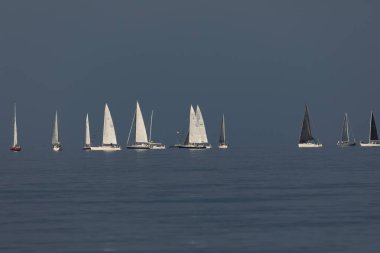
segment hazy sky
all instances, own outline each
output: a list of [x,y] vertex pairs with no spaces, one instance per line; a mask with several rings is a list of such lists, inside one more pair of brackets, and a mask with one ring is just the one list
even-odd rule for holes
[[269,142],[296,146],[305,103],[309,104],[314,134],[325,144],[335,145],[340,134],[344,111],[350,114],[356,139],[367,138],[369,114],[373,108],[380,125],[380,32],[380,1],[270,1],[141,1],[11,1],[0,3],[0,145],[6,149],[11,143],[11,122],[13,102],[17,101],[20,141],[25,147],[50,146],[54,111],[59,110],[61,137],[64,147],[80,148],[84,140],[85,113],[89,112],[94,141],[100,144],[104,103],[108,102],[114,119],[119,143],[125,145],[136,101],[140,101],[147,125],[151,108],[155,110],[153,138],[169,145],[176,141],[176,130],[186,130],[190,104],[200,104],[206,123],[210,142],[216,143],[218,136],[221,113],[226,113],[227,137],[232,145],[264,145]]

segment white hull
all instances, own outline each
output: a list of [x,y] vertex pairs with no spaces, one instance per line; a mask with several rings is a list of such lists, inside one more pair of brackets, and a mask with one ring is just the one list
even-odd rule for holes
[[91,147],[90,150],[93,151],[117,151],[121,150],[121,147],[117,146],[101,146],[97,147]]
[[188,149],[210,149],[213,147],[209,144],[177,144],[173,147]]
[[165,145],[164,145],[160,143],[153,143],[147,144],[149,143],[145,143],[143,144],[136,144],[126,147],[129,149],[145,149],[162,150],[166,149]]
[[380,143],[362,143],[361,141],[360,146],[363,147],[380,147]]
[[57,152],[62,151],[62,147],[60,146],[53,146],[53,151]]
[[320,148],[324,146],[322,144],[310,143],[299,143],[298,146],[300,148]]
[[220,149],[228,149],[228,145],[226,144],[221,144],[217,147]]
[[152,145],[154,146],[150,146],[150,149],[155,150],[164,150],[167,148],[164,146],[156,146]]

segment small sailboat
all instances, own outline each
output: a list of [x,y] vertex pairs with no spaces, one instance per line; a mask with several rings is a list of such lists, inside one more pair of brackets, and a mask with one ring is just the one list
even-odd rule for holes
[[208,143],[208,141],[204,120],[199,106],[197,106],[197,109],[195,113],[193,106],[191,104],[190,111],[189,124],[189,128],[188,133],[185,140],[183,144],[177,144],[173,146],[178,148],[195,149],[210,149],[212,145]]
[[161,143],[157,143],[152,141],[152,132],[153,116],[154,112],[152,109],[150,124],[149,141],[149,145],[150,149],[161,150],[166,149],[166,146],[165,145]]
[[149,149],[149,144],[144,121],[140,106],[138,100],[136,103],[136,108],[134,116],[130,130],[129,135],[127,142],[127,146],[128,145],[131,132],[132,128],[136,129],[135,130],[134,137],[135,140],[133,144],[129,146],[126,147],[129,149]]
[[58,114],[56,110],[55,115],[55,117],[53,133],[52,138],[53,151],[59,152],[57,151],[62,151],[63,148],[62,147],[59,141],[58,123]]
[[104,116],[103,133],[103,137],[102,146],[94,147],[91,146],[91,150],[96,151],[116,151],[121,150],[121,148],[117,143],[116,135],[112,118],[109,108],[107,104],[105,104]]
[[152,143],[151,140],[151,135],[152,123],[153,111],[151,116],[150,131],[150,135],[148,140],[148,137],[144,121],[140,106],[138,100],[136,103],[136,108],[134,116],[132,122],[127,142],[127,145],[128,145],[131,134],[133,128],[135,129],[134,136],[134,143],[126,147],[129,149],[165,149],[165,145],[164,145],[160,143]]
[[300,148],[317,148],[322,147],[322,144],[318,143],[320,142],[312,136],[311,127],[310,123],[308,107],[306,105],[305,107],[305,111],[304,116],[301,133],[300,136],[298,146]]
[[337,145],[341,147],[346,147],[355,146],[356,144],[355,139],[352,140],[350,133],[349,126],[349,122],[348,115],[349,114],[345,113],[344,118],[343,127],[342,131],[341,140],[338,141]]
[[226,149],[228,148],[228,144],[226,142],[225,124],[225,118],[223,113],[222,118],[220,133],[219,144],[219,149]]
[[368,144],[361,141],[360,144],[361,147],[380,147],[380,143],[378,135],[373,111],[371,112],[370,121],[369,138]]
[[21,147],[18,143],[18,136],[17,127],[16,110],[16,103],[14,106],[14,133],[13,137],[14,136],[12,148],[11,146],[10,150],[14,152],[18,152],[21,151]]
[[89,121],[89,117],[87,113],[86,117],[86,121],[85,138],[85,144],[83,148],[83,150],[91,150],[91,145],[90,132]]

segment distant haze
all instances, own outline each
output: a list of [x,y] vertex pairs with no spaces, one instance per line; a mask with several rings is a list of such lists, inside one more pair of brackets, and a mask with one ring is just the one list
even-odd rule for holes
[[136,102],[140,102],[147,126],[151,110],[155,110],[153,139],[170,145],[176,142],[176,131],[186,132],[190,104],[199,104],[204,116],[210,142],[216,144],[222,112],[226,114],[227,140],[234,146],[279,144],[296,146],[300,130],[305,102],[309,105],[314,134],[326,145],[335,145],[341,130],[344,112],[349,112],[356,139],[367,139],[370,110],[374,110],[380,125],[380,15],[380,1],[223,1],[140,1],[2,1],[0,9],[0,147],[8,147],[11,143],[13,103],[17,101],[20,143],[26,148],[50,146],[55,109],[59,111],[61,137],[64,147],[80,148],[84,141],[85,114],[89,112],[93,142],[100,143],[101,137],[104,103],[108,102],[114,119],[119,143],[125,145]]

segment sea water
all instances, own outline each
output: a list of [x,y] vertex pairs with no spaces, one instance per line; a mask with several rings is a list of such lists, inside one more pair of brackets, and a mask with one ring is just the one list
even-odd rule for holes
[[380,252],[380,149],[346,148],[328,147],[320,149],[300,150],[295,146],[278,148],[268,147],[237,148],[232,146],[229,150],[183,150],[145,151],[125,150],[117,152],[86,152],[79,149],[55,153],[50,150],[24,151],[19,153],[3,152],[0,156],[0,252],[206,252]]

